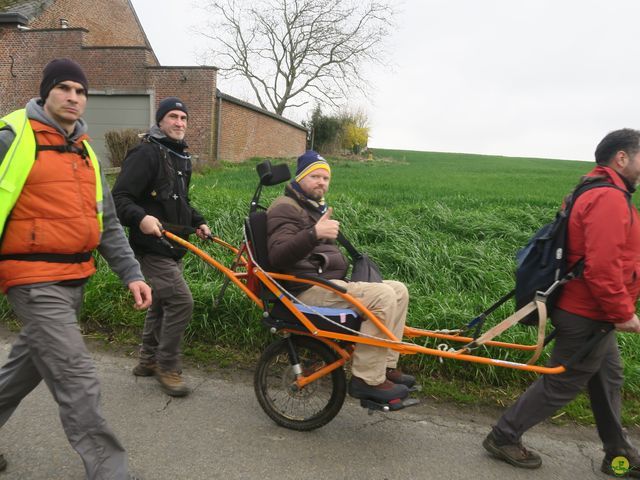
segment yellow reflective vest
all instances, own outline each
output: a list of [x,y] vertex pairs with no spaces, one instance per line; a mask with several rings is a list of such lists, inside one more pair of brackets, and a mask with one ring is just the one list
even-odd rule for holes
[[[16,136],[0,165],[0,238],[4,232],[4,228],[9,215],[20,195],[36,158],[37,148],[34,133],[26,113],[26,109],[20,109],[0,119],[0,129],[6,126],[10,126]],[[83,144],[91,161],[96,179],[96,209],[98,223],[101,233],[103,229],[103,189],[100,171],[100,166],[96,156],[86,139]]]

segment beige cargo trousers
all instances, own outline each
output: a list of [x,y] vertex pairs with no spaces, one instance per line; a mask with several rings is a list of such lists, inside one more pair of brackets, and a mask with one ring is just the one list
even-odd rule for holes
[[[347,282],[339,280],[331,280],[336,284],[346,288],[347,292],[359,301],[381,320],[386,327],[400,340],[402,339],[407,313],[409,298],[409,294],[405,285],[398,281],[386,280],[382,283],[354,282]],[[360,378],[370,385],[378,385],[386,381],[386,368],[396,368],[399,356],[398,352],[393,350],[364,344],[356,344],[352,360],[352,374]],[[297,295],[300,301],[310,306],[341,308],[353,308],[353,306],[334,293],[321,287],[314,286]],[[360,330],[361,334],[369,335],[385,339],[387,338],[371,321],[363,320]]]

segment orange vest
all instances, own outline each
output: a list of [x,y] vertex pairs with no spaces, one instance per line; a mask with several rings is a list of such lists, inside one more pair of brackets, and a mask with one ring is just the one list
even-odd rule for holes
[[[25,255],[43,256],[46,260],[0,259],[0,288],[4,293],[12,286],[52,281],[72,280],[86,278],[95,272],[94,260],[89,255],[99,244],[100,228],[96,213],[96,175],[89,157],[84,158],[78,153],[44,150],[39,151],[19,197],[8,219],[0,247],[0,256]],[[39,146],[66,145],[66,140],[62,134],[52,127],[34,120],[29,120]],[[64,258],[73,254],[84,254],[85,258],[75,262],[59,261],[56,257]],[[79,149],[83,148],[82,141],[88,138],[84,135],[73,144]]]

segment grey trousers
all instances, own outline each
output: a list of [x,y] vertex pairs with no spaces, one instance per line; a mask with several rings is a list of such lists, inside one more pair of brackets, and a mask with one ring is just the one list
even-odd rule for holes
[[139,258],[142,271],[153,290],[153,302],[146,315],[142,337],[142,346],[140,352],[141,361],[157,362],[161,370],[171,371],[180,369],[180,346],[184,332],[191,318],[193,309],[193,299],[189,288],[184,279],[182,261],[152,254],[148,254]]
[[94,364],[83,340],[77,321],[77,316],[82,302],[83,288],[53,285],[11,287],[7,295],[12,308],[23,325],[17,341],[13,344],[7,362],[0,370],[0,427],[6,423],[23,398],[37,386],[43,379],[59,407],[59,414],[64,430],[71,445],[80,455],[86,470],[87,478],[91,480],[119,480],[128,478],[127,456],[123,447],[108,426],[102,415],[100,407],[100,387]]
[[[582,360],[562,374],[540,376],[525,392],[503,415],[494,427],[493,431],[498,443],[516,443],[528,429],[554,414],[557,410],[567,404],[586,388],[589,395],[598,432],[605,452],[615,454],[633,448],[626,437],[621,424],[621,389],[623,382],[623,371],[615,332],[611,332]],[[593,334],[600,323],[557,309],[552,313],[552,321],[558,332],[549,363],[554,366],[569,359]]]

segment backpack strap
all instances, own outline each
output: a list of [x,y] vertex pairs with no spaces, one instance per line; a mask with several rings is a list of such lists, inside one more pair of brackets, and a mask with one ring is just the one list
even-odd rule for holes
[[80,253],[71,254],[49,253],[38,253],[16,254],[8,254],[0,255],[0,261],[11,260],[23,261],[40,262],[38,261],[53,263],[67,263],[71,264],[80,263],[84,263],[90,260],[92,256],[92,252],[84,252]]
[[[68,143],[64,145],[44,145],[36,144],[36,152],[45,151],[55,151],[63,153],[72,153],[80,155],[84,159],[88,158],[88,153],[85,147],[80,148],[75,145]],[[37,159],[37,152],[36,157]]]
[[337,241],[347,250],[353,261],[354,261],[362,257],[362,253],[359,252],[344,235],[340,230],[337,237]]
[[[613,188],[622,192],[623,192],[627,200],[631,222],[633,222],[632,207],[632,196],[629,191],[611,183],[598,180],[590,182],[584,182],[578,185],[571,194],[568,195],[565,201],[565,214],[567,218],[566,224],[567,232],[568,234],[569,216],[575,203],[579,196],[588,191],[597,188]],[[564,277],[550,287],[555,287],[581,275],[584,268],[585,259],[583,257],[576,262],[571,270],[567,271]]]
[[574,190],[568,197],[569,201],[568,208],[566,215],[568,216],[572,209],[575,202],[579,196],[588,191],[597,188],[613,188],[620,191],[624,193],[630,210],[631,212],[631,203],[632,195],[629,191],[609,182],[599,181],[595,181],[591,182],[585,182],[578,185]]

